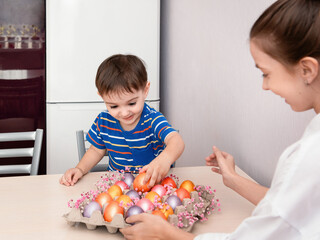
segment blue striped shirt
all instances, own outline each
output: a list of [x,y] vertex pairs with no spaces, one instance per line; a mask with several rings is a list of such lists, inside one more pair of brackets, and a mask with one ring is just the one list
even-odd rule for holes
[[164,150],[165,146],[164,141],[167,135],[175,130],[171,126],[162,114],[149,106],[145,103],[140,119],[136,127],[130,131],[124,131],[118,120],[113,117],[106,111],[100,113],[95,120],[86,137],[89,142],[94,146],[100,149],[107,149],[109,158],[109,165],[108,170],[125,170],[125,167],[130,167],[130,171],[135,171],[148,164]]

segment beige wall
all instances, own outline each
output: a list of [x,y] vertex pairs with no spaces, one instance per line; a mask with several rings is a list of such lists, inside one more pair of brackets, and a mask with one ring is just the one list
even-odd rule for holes
[[248,36],[251,25],[258,16],[274,0],[162,0],[161,31],[161,109],[173,126],[178,129],[185,141],[186,149],[176,166],[195,166],[205,164],[204,159],[211,151],[213,144],[234,155],[237,164],[252,177],[264,185],[269,185],[271,181],[277,160],[284,149],[300,137],[306,125],[314,115],[314,112],[294,113],[284,100],[268,91],[263,91],[261,72],[255,68],[249,51]]

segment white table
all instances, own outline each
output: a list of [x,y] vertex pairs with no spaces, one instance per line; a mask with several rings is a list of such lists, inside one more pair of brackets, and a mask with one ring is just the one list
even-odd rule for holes
[[[36,176],[0,178],[0,203],[1,209],[0,216],[0,239],[66,239],[71,240],[92,239],[96,240],[103,239],[123,239],[122,233],[110,234],[105,227],[99,227],[94,230],[88,230],[84,224],[80,224],[75,226],[69,226],[66,221],[62,216],[72,210],[67,206],[67,202],[71,199],[78,199],[81,193],[88,191],[95,188],[94,184],[98,181],[103,173],[90,173],[85,176],[73,187],[67,187],[59,184],[59,179],[62,175],[46,175]],[[174,168],[169,172],[178,175],[181,182],[188,179],[192,181],[196,184],[208,185],[216,190],[216,198],[220,199],[221,207],[221,211],[209,216],[208,221],[204,222],[197,222],[191,231],[196,234],[208,232],[232,232],[246,217],[250,216],[255,206],[223,185],[221,176],[210,171],[210,167],[203,166],[201,167],[192,167]],[[237,168],[237,172],[244,176],[248,177],[244,172]]]

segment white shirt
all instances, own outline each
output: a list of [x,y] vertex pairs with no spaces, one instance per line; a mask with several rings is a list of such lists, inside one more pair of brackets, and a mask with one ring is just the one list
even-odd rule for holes
[[214,240],[248,240],[252,239],[257,240],[264,240],[268,239],[275,240],[320,240],[320,114],[316,115],[306,129],[301,139],[286,149],[280,157],[271,186],[266,195],[259,203],[253,212],[251,217],[245,219],[233,233],[229,234],[208,233],[197,236],[194,240],[205,240],[209,239]]

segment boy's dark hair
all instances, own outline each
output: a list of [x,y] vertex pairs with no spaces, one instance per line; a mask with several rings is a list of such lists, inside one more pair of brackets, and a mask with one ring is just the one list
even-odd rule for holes
[[320,0],[278,0],[263,12],[263,13],[257,20],[252,27],[250,34],[250,40],[253,40],[262,50],[273,58],[286,65],[291,66],[299,62],[302,58],[307,56],[312,57],[320,61]]
[[97,71],[96,78],[96,86],[100,95],[112,93],[131,92],[142,89],[146,86],[147,82],[147,74],[146,69],[142,60],[136,56],[132,55],[126,55],[118,54],[110,57],[104,60],[100,65]]

